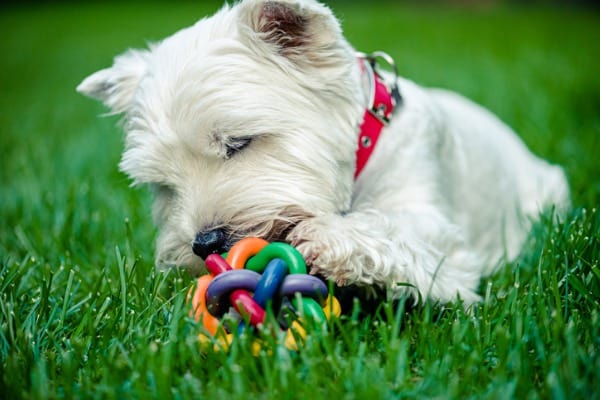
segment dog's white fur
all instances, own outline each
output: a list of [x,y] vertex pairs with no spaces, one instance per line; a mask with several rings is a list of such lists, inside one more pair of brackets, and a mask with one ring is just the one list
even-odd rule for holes
[[398,79],[403,101],[358,180],[353,180],[358,131],[367,102],[366,86],[353,49],[343,37],[338,22],[328,8],[312,0],[244,0],[144,50],[130,50],[116,58],[113,66],[90,75],[78,88],[80,92],[103,101],[115,113],[125,113],[126,146],[120,166],[137,183],[150,183],[156,193],[154,218],[161,229],[157,244],[157,265],[202,268],[203,261],[192,253],[191,243],[198,231],[222,225],[236,239],[252,236],[286,240],[297,246],[313,270],[344,285],[350,283],[385,286],[394,296],[419,294],[441,301],[453,301],[458,294],[468,304],[478,299],[477,290],[480,278],[494,271],[500,260],[516,257],[539,210],[554,204],[562,208],[569,205],[569,190],[563,171],[532,155],[518,137],[489,112],[452,92],[422,88],[407,80]]

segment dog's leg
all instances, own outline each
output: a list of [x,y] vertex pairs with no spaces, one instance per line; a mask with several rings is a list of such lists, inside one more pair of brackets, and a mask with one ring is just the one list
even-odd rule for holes
[[457,227],[449,223],[443,215],[433,207],[429,210],[422,207],[417,211],[384,213],[376,209],[356,211],[346,215],[329,215],[310,219],[301,223],[293,230],[288,238],[306,258],[312,272],[321,274],[341,285],[348,284],[378,285],[389,289],[394,297],[409,294],[417,300],[422,297],[445,302],[455,300],[458,294],[467,305],[480,299],[476,292],[480,277],[480,267],[478,257],[466,248]]

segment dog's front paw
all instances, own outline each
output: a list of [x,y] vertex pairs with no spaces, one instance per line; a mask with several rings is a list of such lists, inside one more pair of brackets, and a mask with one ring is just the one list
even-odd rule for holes
[[345,271],[347,256],[334,238],[333,233],[329,227],[328,221],[324,218],[311,218],[300,223],[290,234],[287,239],[303,256],[309,269],[311,274],[318,274],[341,285],[345,284],[349,277],[349,271]]
[[303,255],[311,274],[319,274],[341,286],[352,284],[369,284],[385,282],[385,278],[377,275],[382,273],[381,264],[383,258],[371,249],[366,239],[356,237],[356,232],[348,227],[343,217],[335,216],[319,217],[303,221],[291,232],[287,239]]

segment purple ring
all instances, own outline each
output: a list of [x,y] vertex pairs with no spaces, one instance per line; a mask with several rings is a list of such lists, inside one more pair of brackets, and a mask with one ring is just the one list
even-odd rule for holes
[[223,271],[213,279],[209,285],[206,292],[206,303],[209,313],[218,318],[222,317],[229,309],[231,305],[229,298],[229,294],[237,289],[241,289],[254,292],[261,278],[260,274],[251,270],[241,269]]
[[317,277],[311,275],[301,274],[292,274],[286,276],[282,284],[278,293],[278,297],[293,297],[295,293],[299,293],[303,296],[306,296],[318,301],[322,304],[326,301],[329,291],[327,285]]

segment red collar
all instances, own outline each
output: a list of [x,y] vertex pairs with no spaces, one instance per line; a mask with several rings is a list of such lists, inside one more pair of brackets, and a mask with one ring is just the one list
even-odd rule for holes
[[[378,141],[383,128],[388,125],[396,107],[402,101],[397,85],[397,77],[396,68],[393,59],[387,54],[380,52],[376,52],[369,55],[362,54],[358,54],[361,69],[368,79],[370,88],[369,101],[360,129],[359,139],[356,154],[356,166],[354,178],[356,180],[368,161]],[[390,84],[386,83],[381,75],[377,72],[377,61],[379,58],[383,59],[392,67],[394,74],[394,81]]]

